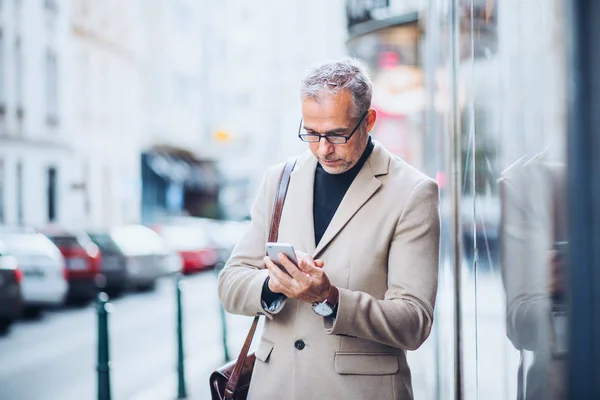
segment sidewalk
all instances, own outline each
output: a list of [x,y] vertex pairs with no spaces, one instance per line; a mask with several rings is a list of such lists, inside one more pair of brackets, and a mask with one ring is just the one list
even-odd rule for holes
[[[222,341],[211,343],[204,343],[202,352],[185,353],[185,368],[187,400],[210,400],[209,377],[212,371],[224,363]],[[175,400],[177,396],[177,374],[175,368],[153,386],[129,399],[130,400]],[[252,322],[252,318],[227,314],[228,343],[229,355],[233,358],[237,358]],[[255,337],[260,337],[261,326],[259,324]],[[255,340],[251,352],[256,344]]]
[[[506,338],[503,289],[495,277],[482,275],[477,282],[478,296],[475,304],[475,289],[472,277],[464,276],[463,289],[468,297],[463,314],[463,349],[465,356],[463,376],[465,393],[490,400],[511,398],[516,391],[515,378],[518,368],[518,353]],[[207,279],[193,288],[207,297],[199,302],[197,297],[188,296],[186,306],[188,328],[192,328],[185,337],[185,367],[187,400],[209,400],[210,396],[208,380],[211,372],[224,363],[217,302],[214,282]],[[453,282],[447,274],[440,277],[440,292],[438,298],[435,328],[427,341],[416,351],[409,351],[407,356],[411,371],[415,399],[444,399],[452,393],[454,372],[453,353],[453,301],[451,287]],[[125,400],[176,400],[177,394],[176,359],[164,367],[166,373],[140,393]],[[253,318],[227,315],[228,329],[228,347],[230,357],[237,358]],[[255,348],[263,328],[259,325],[251,351]]]

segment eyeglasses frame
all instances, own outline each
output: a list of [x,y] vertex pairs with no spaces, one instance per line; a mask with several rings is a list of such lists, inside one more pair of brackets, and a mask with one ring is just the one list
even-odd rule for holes
[[[369,112],[368,109],[362,116],[356,126],[349,135],[345,136],[346,135],[333,135],[329,134],[322,135],[317,133],[305,134],[301,134],[302,127],[303,121],[301,117],[298,133],[298,137],[304,142],[309,143],[319,143],[323,137],[329,144],[346,144],[358,129]],[[345,139],[345,142],[341,143],[333,143],[328,139],[332,136]],[[310,141],[304,140],[302,136],[306,136],[304,135],[318,136],[318,141]]]

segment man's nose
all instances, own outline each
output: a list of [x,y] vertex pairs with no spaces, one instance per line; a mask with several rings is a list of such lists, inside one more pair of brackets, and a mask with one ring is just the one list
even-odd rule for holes
[[334,145],[328,142],[325,138],[321,138],[320,142],[319,143],[318,152],[320,156],[326,156],[330,154],[334,151]]

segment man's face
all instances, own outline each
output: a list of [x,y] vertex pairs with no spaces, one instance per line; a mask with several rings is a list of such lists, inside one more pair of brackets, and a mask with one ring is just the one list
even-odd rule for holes
[[[352,116],[352,107],[351,94],[347,89],[336,94],[320,94],[318,103],[315,99],[307,98],[302,99],[302,109],[303,127],[307,133],[350,135],[360,119]],[[365,149],[367,142],[368,133],[375,121],[375,110],[370,110],[368,116],[362,121],[361,125],[346,144],[332,144],[323,138],[318,142],[309,143],[309,148],[326,172],[332,174],[340,174],[349,170],[357,163]]]

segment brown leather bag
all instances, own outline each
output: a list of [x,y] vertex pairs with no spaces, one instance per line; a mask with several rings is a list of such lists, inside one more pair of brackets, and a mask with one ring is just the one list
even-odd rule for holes
[[[247,397],[251,378],[256,358],[254,353],[248,354],[251,343],[258,324],[259,316],[256,316],[254,319],[238,358],[213,371],[209,379],[212,400],[245,400]],[[284,202],[290,180],[290,176],[295,164],[296,160],[288,160],[285,165],[280,178],[277,192],[275,202],[269,235],[269,242],[276,242],[278,237],[279,224],[281,217]]]

